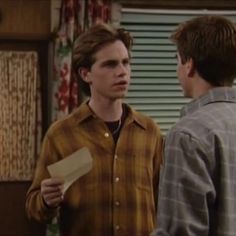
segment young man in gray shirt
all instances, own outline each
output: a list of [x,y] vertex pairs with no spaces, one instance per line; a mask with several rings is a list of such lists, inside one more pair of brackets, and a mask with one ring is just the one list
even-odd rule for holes
[[236,29],[232,22],[220,16],[202,16],[181,24],[171,37],[177,48],[177,74],[185,96],[194,99],[181,110],[181,120],[171,129],[166,138],[163,167],[161,171],[158,210],[158,222],[157,230],[151,235],[160,236],[168,235],[173,236],[229,236],[236,235],[236,90],[232,88],[236,72]]

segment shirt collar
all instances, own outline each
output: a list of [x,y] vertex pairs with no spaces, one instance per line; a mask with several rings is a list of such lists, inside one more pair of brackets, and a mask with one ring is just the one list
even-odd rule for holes
[[83,102],[76,110],[75,110],[73,115],[75,119],[76,123],[78,123],[78,124],[89,118],[94,117],[92,118],[96,118],[96,116],[89,107],[88,105],[88,101]]
[[236,91],[234,88],[228,87],[219,87],[211,89],[207,92],[207,93],[196,99],[192,101],[183,107],[180,112],[181,117],[192,113],[199,109],[201,107],[211,103],[218,102],[231,102],[236,103]]
[[[90,118],[96,118],[96,116],[89,107],[87,103],[89,102],[87,101],[85,101],[75,110],[73,115],[75,119],[76,123],[78,123],[78,124]],[[127,104],[123,104],[127,110],[128,112],[127,118],[127,123],[130,123],[134,122],[144,129],[146,129],[146,119],[143,118],[145,117],[132,108]]]
[[134,122],[141,127],[141,128],[146,129],[147,125],[146,123],[146,119],[145,116],[144,116],[140,113],[135,110],[130,106],[128,104],[124,104],[124,105],[128,111],[127,122],[128,124]]

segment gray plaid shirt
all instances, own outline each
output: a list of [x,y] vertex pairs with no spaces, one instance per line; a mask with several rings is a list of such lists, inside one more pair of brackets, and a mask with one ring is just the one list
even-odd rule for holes
[[158,230],[151,235],[160,236],[168,235],[175,236],[229,236],[236,235],[236,90],[232,88],[221,87],[212,89],[208,93],[186,105],[181,112],[182,119],[171,129],[166,138],[164,163],[161,172],[158,211]]

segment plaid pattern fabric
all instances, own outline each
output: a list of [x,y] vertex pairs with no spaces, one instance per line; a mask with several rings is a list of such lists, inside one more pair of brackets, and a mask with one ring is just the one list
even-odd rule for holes
[[158,231],[152,235],[188,235],[211,236],[229,236],[236,235],[236,150],[235,146],[236,134],[236,91],[232,88],[216,88],[211,90],[205,95],[187,105],[182,111],[182,118],[172,129],[166,137],[164,159],[164,164],[161,174],[158,210]]
[[[26,208],[29,216],[41,221],[51,220],[60,210],[60,225],[61,235],[72,236],[82,235],[87,236],[147,236],[154,229],[156,220],[156,203],[155,203],[158,184],[159,168],[162,157],[162,137],[156,124],[149,118],[133,110],[127,105],[128,115],[123,126],[118,140],[116,146],[112,136],[104,122],[93,114],[85,102],[74,112],[66,118],[61,121],[57,121],[48,131],[44,139],[41,155],[37,164],[35,176],[32,185],[27,194]],[[93,169],[74,183],[66,192],[60,209],[50,210],[46,208],[43,204],[40,192],[40,184],[43,179],[49,177],[46,166],[64,158],[84,146],[89,148],[93,158]]]

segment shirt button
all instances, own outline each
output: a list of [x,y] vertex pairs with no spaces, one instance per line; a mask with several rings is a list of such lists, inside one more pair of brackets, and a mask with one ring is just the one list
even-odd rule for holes
[[106,132],[104,135],[106,138],[109,137],[109,133]]
[[115,228],[117,231],[121,228],[120,227],[119,225],[116,225]]
[[119,201],[115,201],[115,205],[118,206],[120,206],[120,202]]
[[116,159],[118,159],[118,155],[116,153],[114,157]]
[[115,180],[115,182],[119,182],[120,178],[119,180],[119,177],[116,177]]

